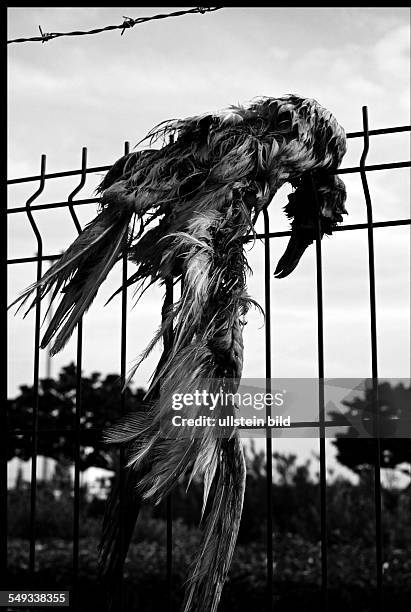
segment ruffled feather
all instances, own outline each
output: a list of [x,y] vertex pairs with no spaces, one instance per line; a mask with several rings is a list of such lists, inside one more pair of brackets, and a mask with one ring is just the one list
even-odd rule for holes
[[[240,522],[245,483],[244,457],[237,431],[226,431],[226,438],[219,438],[212,428],[198,430],[182,428],[177,436],[171,425],[171,400],[174,392],[193,392],[200,388],[212,391],[216,380],[223,380],[227,390],[236,391],[241,376],[243,356],[242,327],[249,307],[255,304],[246,290],[247,262],[243,246],[261,211],[287,180],[295,187],[285,211],[291,222],[292,236],[275,272],[280,278],[293,271],[306,247],[315,240],[319,217],[322,233],[330,234],[345,214],[345,187],[339,178],[326,172],[338,168],[346,149],[344,131],[332,115],[315,101],[290,94],[281,98],[258,98],[245,106],[237,105],[219,112],[164,122],[153,128],[141,143],[160,143],[160,148],[131,153],[117,161],[100,184],[101,211],[50,270],[15,301],[24,303],[36,292],[32,306],[52,290],[52,297],[63,296],[41,342],[44,347],[54,339],[53,354],[63,348],[78,322],[92,302],[100,286],[127,245],[129,258],[137,267],[126,283],[136,288],[137,300],[151,284],[184,279],[181,297],[165,311],[159,329],[130,372],[130,377],[165,335],[174,337],[169,352],[164,351],[153,375],[142,412],[127,415],[105,433],[106,442],[123,445],[127,455],[125,489],[127,496],[123,544],[119,543],[121,517],[118,503],[113,495],[108,506],[100,550],[100,573],[114,593],[141,504],[147,499],[157,504],[171,492],[182,475],[204,476],[203,538],[186,591],[183,612],[212,612],[216,610],[231,561]],[[182,416],[194,417],[202,413],[202,407],[182,408]],[[317,186],[317,198],[312,192],[312,179]]]

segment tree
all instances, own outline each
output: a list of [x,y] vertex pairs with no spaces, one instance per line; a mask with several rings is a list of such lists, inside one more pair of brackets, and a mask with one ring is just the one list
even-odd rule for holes
[[[76,366],[72,363],[62,369],[57,379],[47,378],[40,380],[39,394],[38,426],[41,431],[38,436],[38,454],[60,461],[74,461],[75,430]],[[109,374],[104,379],[100,373],[96,372],[89,377],[82,377],[81,429],[80,470],[84,470],[92,466],[109,469],[113,469],[113,459],[109,450],[101,442],[102,430],[112,424],[120,416],[120,402],[121,392],[120,377],[115,374]],[[13,432],[9,439],[8,452],[8,460],[17,457],[25,461],[32,457],[32,445],[30,431],[33,421],[33,403],[34,395],[33,388],[23,384],[20,388],[21,394],[12,400],[8,400],[8,423],[9,431]],[[140,409],[145,391],[139,387],[134,393],[128,386],[125,392],[126,411]],[[16,434],[13,430],[23,430],[22,434]]]
[[[376,398],[374,402],[372,386],[367,386],[363,397],[357,396],[350,400],[345,400],[341,403],[348,408],[344,416],[346,422],[349,426],[347,432],[339,434],[333,443],[338,451],[337,460],[358,474],[370,469],[375,462],[376,448],[376,442],[375,438],[359,437],[358,424],[372,434],[372,423],[363,419],[373,413],[373,405],[381,424],[380,451],[380,465],[385,468],[395,468],[405,462],[411,462],[411,437],[398,437],[399,433],[409,436],[409,428],[406,427],[405,418],[409,411],[411,404],[411,387],[406,387],[401,383],[393,387],[389,382],[378,383]],[[341,414],[335,411],[329,413],[332,419],[336,417],[341,418]],[[395,432],[395,427],[401,427],[401,432]],[[405,471],[408,476],[410,471]]]

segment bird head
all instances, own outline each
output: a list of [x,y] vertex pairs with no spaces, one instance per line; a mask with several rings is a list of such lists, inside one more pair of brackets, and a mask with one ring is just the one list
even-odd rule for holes
[[330,175],[323,172],[313,172],[311,176],[307,174],[299,177],[291,183],[295,190],[288,197],[289,202],[284,209],[288,218],[292,219],[290,240],[284,253],[278,263],[274,274],[278,278],[283,278],[289,275],[296,267],[307,247],[314,242],[318,234],[318,222],[320,222],[320,234],[322,239],[324,234],[331,235],[337,224],[343,221],[342,214],[348,214],[345,208],[346,192],[344,182],[336,175]]

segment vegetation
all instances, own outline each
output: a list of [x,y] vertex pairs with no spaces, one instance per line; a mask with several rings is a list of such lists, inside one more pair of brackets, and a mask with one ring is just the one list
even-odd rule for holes
[[[82,377],[81,444],[80,470],[84,471],[90,467],[97,467],[109,469],[113,468],[113,456],[101,443],[101,434],[103,429],[112,423],[119,417],[121,388],[119,374],[109,374],[104,379],[100,373],[92,373],[90,377]],[[76,366],[72,363],[62,369],[57,379],[46,378],[40,380],[39,391],[38,425],[40,429],[69,429],[75,426]],[[8,416],[9,428],[27,430],[32,426],[33,410],[33,388],[23,384],[20,388],[20,393],[14,400],[8,400]],[[59,461],[72,461],[74,457],[73,438],[69,430],[66,435],[47,435],[39,436],[38,445],[38,454]],[[12,436],[8,447],[9,459],[17,457],[25,461],[31,458],[32,448],[30,436],[26,435]],[[139,387],[135,392],[127,387],[125,405],[127,411],[135,409],[139,406],[145,391]]]
[[[273,458],[275,477],[272,485],[273,503],[273,542],[276,610],[313,612],[320,608],[321,560],[320,547],[320,489],[309,462],[298,464],[296,456],[274,453]],[[373,609],[375,588],[375,548],[373,478],[362,457],[359,485],[341,477],[327,483],[328,568],[330,609],[337,612],[348,609],[360,612]],[[224,589],[219,612],[246,612],[264,607],[266,571],[266,467],[264,453],[251,448],[247,458],[248,473],[244,509],[237,547],[228,582]],[[37,484],[36,547],[36,587],[70,589],[72,577],[73,494],[69,468],[72,457],[69,445],[41,447],[59,461],[51,480]],[[153,508],[144,506],[127,559],[124,583],[124,596],[129,608],[141,612],[153,612],[166,608],[166,541],[165,508],[165,504]],[[391,607],[397,611],[408,610],[411,599],[411,486],[399,489],[394,485],[383,490],[384,589]],[[96,580],[97,551],[105,502],[103,488],[94,495],[82,487],[80,500],[79,585],[82,600],[81,611],[106,610],[105,592]],[[186,481],[180,481],[173,494],[173,587],[176,611],[181,600],[183,583],[199,543],[198,521],[202,503],[202,485],[197,481],[192,482],[186,496]],[[28,573],[30,522],[30,486],[22,480],[21,474],[16,478],[15,488],[9,491],[9,588],[18,588],[31,583]],[[114,376],[103,379],[96,374],[85,381],[85,418],[96,427],[104,426],[117,416],[118,388],[114,385]],[[65,418],[72,418],[73,401],[71,392],[75,383],[75,370],[71,367],[65,368],[57,381],[42,382],[41,410],[44,418],[56,423]],[[90,452],[94,465],[113,465],[113,457],[95,443]],[[51,389],[57,389],[58,396],[57,413],[49,407]],[[14,450],[24,457],[29,455],[31,448],[16,445]],[[129,391],[128,402],[138,402],[142,392]],[[103,418],[97,396],[108,409]]]
[[[376,453],[376,444],[373,438],[358,438],[358,431],[364,430],[372,436],[373,426],[378,423],[366,419],[375,415],[375,406],[378,406],[377,415],[381,438],[380,447],[380,465],[387,468],[397,468],[403,463],[411,463],[411,429],[409,421],[409,408],[411,404],[411,387],[406,387],[401,383],[393,386],[387,382],[378,384],[375,399],[372,385],[367,385],[364,394],[354,396],[353,398],[342,402],[347,409],[344,417],[349,428],[344,434],[340,434],[334,443],[338,451],[337,458],[339,462],[357,473],[367,470],[375,463]],[[332,417],[342,417],[340,413],[330,412]],[[410,474],[408,469],[405,474]]]

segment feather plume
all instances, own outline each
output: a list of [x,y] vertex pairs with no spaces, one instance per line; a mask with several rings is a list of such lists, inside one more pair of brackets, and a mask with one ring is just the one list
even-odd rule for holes
[[[160,148],[131,153],[117,161],[100,184],[101,211],[44,277],[15,301],[25,303],[35,291],[37,295],[30,307],[52,290],[52,297],[63,296],[42,341],[43,348],[53,340],[52,353],[61,351],[127,242],[129,258],[137,267],[126,283],[135,286],[139,299],[151,284],[185,279],[181,296],[164,314],[161,326],[130,372],[130,378],[161,338],[172,333],[173,341],[168,353],[164,351],[153,375],[143,411],[127,415],[105,432],[105,442],[124,445],[127,457],[125,484],[127,502],[123,544],[119,546],[120,510],[114,494],[108,506],[100,550],[100,573],[114,593],[141,504],[147,500],[157,504],[166,497],[183,475],[204,477],[202,542],[189,579],[183,607],[184,612],[215,612],[231,561],[240,522],[245,484],[245,465],[237,430],[227,430],[225,438],[218,437],[213,428],[172,430],[170,415],[172,395],[182,389],[189,394],[200,388],[213,391],[216,380],[223,381],[226,389],[235,393],[242,373],[243,350],[242,329],[248,310],[255,302],[247,295],[246,278],[248,267],[243,245],[261,212],[285,182],[290,182],[294,189],[284,210],[291,222],[292,235],[286,250],[277,265],[275,275],[282,278],[292,272],[306,248],[315,240],[319,217],[322,234],[331,234],[345,213],[345,186],[337,176],[326,171],[338,169],[346,150],[345,133],[330,112],[313,100],[291,94],[280,98],[261,97],[244,106],[237,105],[219,112],[160,123],[139,144],[160,142]],[[181,416],[195,417],[202,414],[203,407],[182,407]],[[128,229],[136,219],[139,232]],[[316,183],[317,197],[312,192],[312,180]],[[216,407],[217,415],[223,413],[223,407]]]

